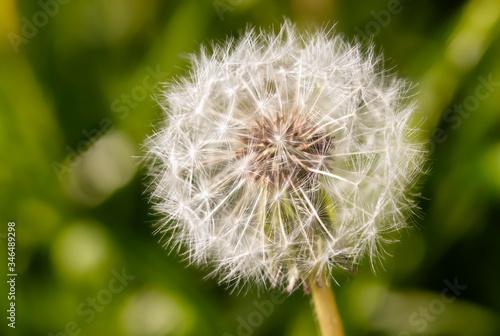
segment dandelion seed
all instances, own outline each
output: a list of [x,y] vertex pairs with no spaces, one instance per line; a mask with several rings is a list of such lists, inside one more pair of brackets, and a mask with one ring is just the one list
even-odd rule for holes
[[198,264],[209,264],[222,281],[230,284],[253,283],[282,287],[292,291],[302,284],[307,288],[307,278],[337,269],[352,269],[365,255],[374,263],[383,253],[383,245],[391,239],[392,233],[404,227],[415,206],[406,193],[413,185],[423,159],[422,147],[409,141],[409,121],[414,108],[405,96],[409,85],[382,70],[382,59],[333,33],[324,31],[300,35],[292,24],[285,22],[278,34],[248,30],[240,40],[214,46],[211,54],[203,48],[200,54],[191,58],[192,74],[169,85],[163,93],[161,104],[168,118],[159,131],[150,138],[147,146],[152,179],[151,194],[157,210],[165,216],[157,231],[169,235],[174,246],[182,246],[189,261]]

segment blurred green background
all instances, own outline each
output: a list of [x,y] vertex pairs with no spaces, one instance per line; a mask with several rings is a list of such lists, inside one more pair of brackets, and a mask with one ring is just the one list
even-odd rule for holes
[[16,330],[7,327],[7,281],[0,281],[1,335],[226,335],[276,335],[299,336],[317,335],[309,297],[298,290],[284,301],[282,292],[253,290],[246,294],[231,294],[212,279],[203,279],[208,272],[187,266],[180,257],[165,250],[152,233],[155,220],[144,193],[144,169],[140,167],[141,144],[162,116],[152,97],[159,89],[158,83],[186,73],[184,54],[197,51],[200,44],[237,35],[249,24],[265,27],[277,26],[287,15],[303,29],[314,23],[337,22],[336,29],[351,39],[357,36],[362,43],[374,42],[387,58],[386,66],[414,82],[425,134],[430,144],[429,173],[423,178],[420,201],[423,215],[412,228],[402,234],[401,242],[389,246],[390,256],[374,275],[367,262],[361,265],[356,275],[338,274],[337,298],[347,335],[500,335],[500,94],[500,0],[453,1],[412,0],[340,1],[318,0],[267,1],[261,0],[28,0],[0,0],[0,237],[3,280],[7,273],[7,222],[16,221],[17,243]]

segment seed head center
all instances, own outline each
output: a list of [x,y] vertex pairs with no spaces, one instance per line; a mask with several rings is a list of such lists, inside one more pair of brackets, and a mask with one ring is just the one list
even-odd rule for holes
[[296,111],[284,116],[278,113],[275,117],[261,116],[251,121],[247,133],[240,137],[242,146],[238,154],[248,159],[248,170],[254,180],[260,181],[267,187],[285,187],[291,183],[299,183],[313,175],[310,169],[319,167],[327,156],[329,156],[332,145],[331,137],[322,129],[316,126],[308,115],[299,115]]

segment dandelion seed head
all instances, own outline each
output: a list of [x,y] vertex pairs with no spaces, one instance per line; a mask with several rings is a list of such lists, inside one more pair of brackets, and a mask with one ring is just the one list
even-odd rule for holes
[[319,30],[313,33],[302,34],[286,20],[277,33],[249,29],[239,40],[213,45],[211,53],[205,48],[191,58],[191,74],[169,84],[163,92],[161,102],[167,119],[147,143],[147,157],[150,163],[151,197],[158,212],[164,216],[157,230],[167,236],[170,245],[182,249],[185,257],[192,263],[211,266],[212,271],[221,281],[235,286],[246,283],[280,286],[291,292],[312,275],[336,269],[351,269],[366,256],[373,263],[383,256],[385,244],[393,239],[394,233],[406,226],[415,206],[408,194],[421,170],[424,153],[421,145],[411,141],[410,120],[415,108],[406,96],[409,84],[382,70],[382,58],[330,31]]

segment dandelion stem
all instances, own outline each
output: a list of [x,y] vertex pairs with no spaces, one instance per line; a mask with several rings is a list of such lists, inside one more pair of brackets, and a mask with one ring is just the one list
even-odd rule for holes
[[336,304],[334,294],[332,289],[329,285],[324,274],[318,277],[314,275],[311,275],[309,285],[312,295],[318,321],[322,336],[344,336],[344,332]]

